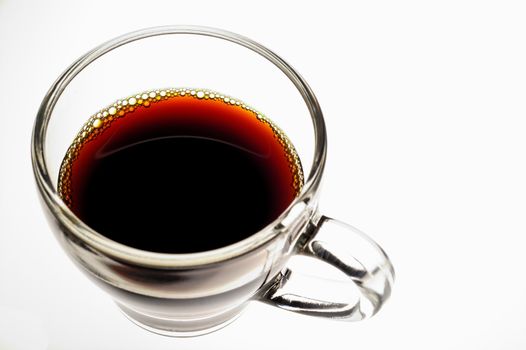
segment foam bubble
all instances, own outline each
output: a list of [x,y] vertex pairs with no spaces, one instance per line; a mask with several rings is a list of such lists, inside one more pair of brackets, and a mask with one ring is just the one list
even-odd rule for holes
[[[248,111],[252,112],[253,116],[263,123],[270,127],[278,141],[283,146],[291,170],[294,174],[292,186],[295,189],[297,196],[300,192],[304,181],[304,177],[299,157],[294,147],[288,138],[279,127],[264,115],[242,102],[225,95],[220,94],[216,92],[200,89],[176,88],[167,88],[169,89],[157,90],[138,94],[124,99],[118,100],[93,116],[84,124],[68,149],[61,166],[59,173],[58,190],[61,197],[68,206],[71,206],[71,174],[72,164],[78,155],[79,151],[86,142],[88,142],[108,128],[115,119],[124,117],[138,108],[147,108],[156,103],[161,103],[165,100],[187,96],[202,100],[203,99],[211,99],[216,101],[225,103],[232,108],[242,108]],[[130,106],[127,108],[122,108],[126,106]]]

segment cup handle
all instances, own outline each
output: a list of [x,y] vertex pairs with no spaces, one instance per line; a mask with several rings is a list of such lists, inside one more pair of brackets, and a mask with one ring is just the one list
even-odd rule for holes
[[[281,272],[268,289],[262,296],[260,301],[287,310],[302,314],[351,321],[363,320],[376,314],[385,302],[389,298],[395,275],[393,267],[388,257],[379,245],[366,235],[357,229],[339,221],[322,215],[312,227],[303,243],[299,243],[297,254],[316,258],[342,271],[357,288],[359,296],[347,302],[335,302],[320,300],[303,296],[301,292],[297,294],[283,291],[285,284],[297,277],[295,271],[288,268]],[[316,282],[323,286],[324,281],[319,278]],[[306,290],[305,295],[310,291]]]

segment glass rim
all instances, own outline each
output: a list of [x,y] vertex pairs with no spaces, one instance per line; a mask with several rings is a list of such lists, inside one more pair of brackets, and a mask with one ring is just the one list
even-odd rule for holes
[[[242,255],[259,247],[275,237],[279,232],[273,229],[282,222],[293,207],[313,194],[319,187],[325,163],[327,145],[326,130],[322,112],[314,93],[304,79],[284,60],[266,47],[242,35],[216,28],[200,26],[172,25],[147,28],[122,35],[99,45],[82,56],[67,68],[53,84],[43,99],[37,114],[32,134],[31,151],[33,170],[38,188],[45,203],[63,227],[76,238],[93,249],[115,259],[137,265],[160,268],[170,268],[193,267],[220,262]],[[67,86],[83,69],[103,55],[119,47],[135,41],[157,36],[173,34],[185,34],[206,36],[224,40],[237,44],[255,52],[269,61],[286,75],[300,93],[308,108],[314,127],[315,151],[309,174],[301,192],[289,206],[273,221],[259,231],[236,243],[216,249],[197,253],[175,254],[152,252],[130,247],[110,239],[92,229],[79,219],[63,202],[53,184],[48,171],[44,149],[48,124],[55,106]]]

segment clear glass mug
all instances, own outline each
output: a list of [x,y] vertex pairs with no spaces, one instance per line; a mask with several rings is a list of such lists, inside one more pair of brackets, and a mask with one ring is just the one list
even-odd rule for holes
[[[286,62],[270,50],[246,37],[219,29],[193,26],[166,26],[146,29],[124,35],[100,45],[77,60],[58,78],[44,98],[37,115],[32,137],[32,162],[37,185],[49,222],[66,253],[87,276],[109,294],[130,320],[147,329],[160,334],[176,336],[192,336],[204,334],[220,328],[233,320],[251,300],[256,300],[297,313],[343,320],[357,321],[374,315],[389,297],[394,279],[394,270],[384,251],[368,237],[356,229],[319,213],[317,207],[321,181],[326,158],[327,139],[323,116],[315,96],[303,78]],[[111,240],[88,227],[71,212],[57,193],[57,178],[62,159],[79,128],[99,108],[121,97],[147,90],[168,87],[188,87],[205,88],[229,94],[262,111],[284,131],[295,146],[304,168],[306,180],[301,192],[285,211],[265,228],[234,244],[210,251],[188,254],[165,254],[139,250]],[[321,278],[306,286],[293,281],[302,281],[301,266],[291,267],[288,260],[295,255],[312,257],[332,266],[344,273],[355,293],[344,294],[340,300],[321,300],[315,293],[327,288],[329,282]],[[234,212],[230,220],[237,220]]]

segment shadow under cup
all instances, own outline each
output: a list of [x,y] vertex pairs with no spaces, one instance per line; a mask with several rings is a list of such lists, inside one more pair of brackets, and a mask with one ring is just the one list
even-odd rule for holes
[[[127,34],[103,44],[78,59],[58,78],[44,98],[36,119],[32,141],[32,162],[38,189],[52,228],[66,253],[90,279],[111,295],[127,317],[144,328],[164,335],[189,336],[204,334],[220,328],[235,318],[250,300],[258,300],[289,310],[310,315],[350,320],[360,320],[376,313],[390,294],[394,272],[389,260],[381,248],[357,230],[317,213],[317,198],[326,155],[326,135],[322,112],[311,89],[295,70],[274,53],[254,41],[236,34],[212,28],[179,26],[167,26],[147,29]],[[306,181],[300,194],[282,214],[263,229],[237,243],[210,251],[188,254],[165,254],[139,250],[113,241],[94,231],[75,216],[57,194],[57,179],[62,159],[79,127],[103,104],[125,96],[150,89],[182,86],[206,88],[230,94],[257,108],[283,129],[295,146],[305,170]],[[357,291],[357,298],[335,302],[301,296],[309,293],[308,289],[290,294],[284,286],[293,279],[292,271],[286,268],[289,258],[296,254],[310,256],[336,267],[347,276]],[[237,220],[234,214],[229,220]]]

